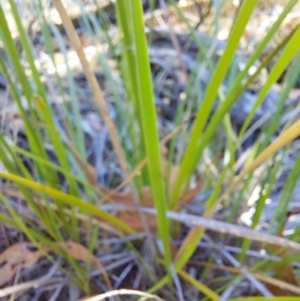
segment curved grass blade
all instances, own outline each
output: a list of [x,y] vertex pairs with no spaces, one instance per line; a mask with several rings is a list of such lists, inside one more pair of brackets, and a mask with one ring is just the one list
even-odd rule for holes
[[233,27],[225,51],[217,65],[216,69],[208,86],[204,99],[200,108],[199,109],[191,134],[190,142],[189,143],[181,165],[180,170],[171,198],[170,206],[173,208],[186,187],[190,176],[195,168],[193,164],[198,156],[196,152],[202,132],[212,108],[218,92],[218,89],[229,69],[232,60],[236,51],[240,39],[243,33],[249,19],[258,1],[256,0],[249,1],[244,1],[240,9],[239,14]]
[[216,301],[219,300],[220,296],[203,284],[192,277],[187,273],[185,271],[181,270],[179,273],[179,274],[182,278],[188,282],[196,288],[202,293],[212,300]]
[[[177,184],[182,186],[180,189],[185,189],[187,184],[186,183],[193,170],[193,168],[196,164],[201,156],[203,150],[205,146],[214,134],[217,127],[236,99],[243,91],[249,83],[247,81],[244,87],[240,88],[242,81],[247,74],[250,68],[253,64],[259,57],[269,41],[270,41],[287,15],[293,7],[297,2],[297,0],[291,0],[285,7],[283,11],[276,21],[270,29],[263,40],[256,48],[254,52],[248,61],[246,66],[238,76],[234,84],[231,88],[224,102],[213,116],[206,130],[204,131],[202,137],[197,131],[196,139],[198,134],[199,141],[194,147],[196,146],[195,155],[192,157],[186,155],[185,163],[185,170],[180,173],[177,180]],[[273,56],[277,53],[290,37],[289,35],[278,47],[270,57],[268,57],[265,63],[270,60],[272,56]],[[180,191],[174,191],[172,198],[172,209],[177,201]],[[190,166],[190,172],[188,176],[186,167]],[[254,79],[258,74],[254,74],[249,81]],[[190,145],[191,153],[193,147]],[[184,175],[186,175],[186,179],[184,182]],[[261,69],[264,65],[262,63]],[[216,93],[218,91],[216,86]],[[214,79],[212,77],[212,82]],[[182,165],[184,164],[183,160]]]
[[292,37],[289,41],[280,57],[272,69],[269,75],[266,83],[265,83],[257,97],[257,99],[251,111],[247,117],[239,134],[240,139],[249,125],[257,109],[261,104],[267,95],[267,94],[271,87],[277,80],[282,74],[289,64],[294,58],[300,50],[300,25],[294,33]]
[[46,185],[41,184],[31,180],[27,179],[8,173],[0,171],[0,177],[10,180],[18,184],[22,185],[31,189],[37,192],[49,195],[56,200],[69,205],[73,207],[77,206],[86,214],[88,213],[96,217],[98,217],[106,221],[111,223],[115,226],[120,230],[133,234],[136,232],[126,224],[121,221],[117,218],[110,214],[105,211],[99,209],[95,206],[86,202],[72,195],[68,194]]

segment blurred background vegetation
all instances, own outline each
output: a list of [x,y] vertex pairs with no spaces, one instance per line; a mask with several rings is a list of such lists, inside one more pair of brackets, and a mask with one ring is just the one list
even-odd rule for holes
[[300,109],[300,2],[296,0],[115,0],[9,0],[0,2],[0,189],[0,300],[84,300],[136,300],[138,295],[147,300],[245,300],[261,300],[267,297],[276,300],[299,300],[299,239]]

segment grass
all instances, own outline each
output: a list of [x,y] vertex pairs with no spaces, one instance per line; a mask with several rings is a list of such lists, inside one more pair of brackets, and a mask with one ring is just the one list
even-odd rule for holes
[[[159,72],[156,78],[150,67],[149,47],[144,28],[144,15],[142,1],[117,0],[115,7],[116,25],[112,24],[100,6],[95,13],[87,13],[86,7],[79,1],[81,12],[80,26],[85,35],[96,45],[107,45],[109,52],[98,50],[96,59],[107,81],[107,91],[102,91],[64,4],[59,0],[52,1],[62,20],[62,25],[78,57],[101,117],[101,129],[107,129],[111,146],[110,152],[116,162],[114,170],[120,170],[122,180],[115,192],[98,183],[97,170],[89,158],[89,145],[82,127],[84,119],[80,111],[79,91],[67,58],[68,49],[63,32],[53,23],[48,22],[42,1],[35,1],[39,16],[37,22],[51,61],[55,67],[55,74],[52,79],[36,63],[38,50],[22,24],[22,20],[14,0],[8,2],[17,28],[20,50],[16,45],[3,8],[0,4],[0,35],[6,57],[0,55],[0,70],[6,80],[11,98],[16,104],[28,145],[27,150],[12,142],[9,131],[0,132],[0,157],[5,170],[0,171],[4,189],[0,196],[2,211],[0,217],[4,227],[10,226],[18,230],[52,261],[53,257],[45,251],[45,245],[54,248],[54,242],[72,241],[85,245],[91,253],[109,253],[112,246],[100,243],[109,233],[95,226],[96,221],[114,229],[126,248],[132,251],[148,276],[140,290],[156,293],[167,299],[184,300],[189,297],[204,300],[222,300],[246,274],[263,297],[273,295],[273,300],[281,300],[271,286],[261,287],[255,281],[278,284],[288,291],[296,288],[291,279],[275,279],[276,269],[267,269],[268,260],[257,260],[254,265],[216,286],[207,284],[213,273],[207,265],[206,273],[193,275],[190,268],[192,257],[199,252],[199,242],[205,239],[206,228],[202,225],[193,225],[187,219],[188,229],[182,223],[167,217],[169,211],[179,214],[195,182],[202,180],[202,191],[212,191],[202,204],[202,216],[211,219],[221,211],[226,222],[234,228],[239,212],[244,210],[255,187],[258,191],[250,226],[254,236],[270,196],[284,167],[283,161],[287,153],[292,152],[295,141],[300,134],[300,122],[292,119],[283,122],[286,113],[285,102],[299,75],[300,28],[298,23],[266,56],[265,51],[270,42],[274,41],[286,17],[296,4],[296,0],[287,1],[283,10],[249,56],[244,68],[238,71],[236,63],[240,44],[249,23],[255,14],[260,1],[244,0],[237,9],[225,49],[217,60],[213,45],[220,28],[221,19],[226,0],[221,6],[209,3],[207,9],[215,8],[214,17],[209,21],[212,33],[212,45],[207,45],[201,40],[182,7],[175,1],[169,1],[170,12],[175,12],[181,23],[188,29],[189,37],[197,46],[194,68],[188,72],[182,67],[186,80],[175,120],[171,126],[169,142],[163,141],[159,124],[161,120],[156,108],[157,94],[153,83],[161,83],[165,75]],[[274,214],[268,225],[268,232],[280,237],[299,176],[299,154],[294,161]],[[268,77],[260,88],[254,103],[243,124],[236,129],[229,111],[265,67],[269,68]],[[264,121],[258,134],[253,136],[254,117],[273,86],[282,77],[282,87],[272,119]],[[71,266],[63,271],[71,277],[70,270],[75,271],[72,278],[86,295],[94,294],[89,275],[89,264],[83,267],[75,258],[63,250],[58,250]],[[230,243],[240,248],[241,253],[236,257],[239,267],[247,266],[251,249],[266,249],[271,255],[280,252],[266,243],[258,246],[246,236],[240,235],[240,239],[233,239]],[[116,207],[120,205],[152,205],[156,212],[154,232],[151,216],[142,210],[128,219]],[[134,220],[139,221],[146,232],[145,242],[151,255],[145,259],[139,245],[128,240],[128,234],[137,235]],[[57,40],[59,50],[67,67],[66,81],[58,73],[53,42],[53,36]],[[39,222],[22,215],[13,205],[12,190],[18,191],[23,207],[29,210]],[[247,160],[238,168],[240,157],[246,151],[244,145],[248,137],[253,137]],[[209,80],[205,89],[199,84],[201,71],[210,70]],[[97,205],[109,201],[116,215]],[[108,93],[117,116],[113,118],[107,104]],[[179,58],[184,49],[176,47],[176,35],[171,40]],[[67,106],[64,85],[67,81],[71,103]],[[229,235],[215,237],[218,244],[228,241]],[[53,104],[53,96],[63,98],[63,105]],[[255,73],[249,76],[249,71],[259,59],[259,65]],[[288,239],[297,242],[298,229],[294,229],[294,234]],[[154,14],[155,1],[149,1],[149,6]],[[289,257],[288,251],[282,252],[283,261]],[[122,187],[128,186],[127,192],[117,191]],[[205,257],[207,261],[214,261],[213,255]],[[94,158],[105,157],[94,151]],[[114,37],[110,32],[115,26],[117,31]],[[260,300],[262,297],[249,297],[248,300]],[[7,190],[3,180],[12,184]],[[115,80],[115,73],[121,78],[121,83]],[[294,268],[294,274],[297,281],[298,268]],[[219,250],[220,259],[227,254]],[[286,264],[282,266],[286,271],[291,265]],[[114,60],[114,68],[108,61]],[[286,300],[298,300],[286,296]],[[257,276],[264,272],[265,278]],[[30,168],[24,163],[30,161]]]

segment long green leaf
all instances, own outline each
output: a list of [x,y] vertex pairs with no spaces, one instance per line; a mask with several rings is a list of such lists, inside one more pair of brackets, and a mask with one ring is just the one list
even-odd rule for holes
[[84,201],[76,197],[46,185],[41,184],[36,182],[32,180],[27,179],[8,173],[0,171],[0,177],[14,182],[29,188],[37,192],[44,193],[61,202],[72,206],[73,207],[78,206],[84,213],[88,213],[94,216],[98,217],[115,225],[120,230],[130,233],[135,233],[135,231],[129,226],[117,218],[113,216],[105,211],[99,209],[95,206]]
[[251,111],[247,117],[239,134],[239,138],[242,136],[249,125],[257,109],[261,104],[267,95],[267,94],[272,86],[282,74],[289,64],[294,58],[300,50],[300,27],[294,32],[294,33],[283,52],[272,69],[268,77],[266,82],[258,94],[257,99]]
[[199,137],[201,137],[202,132],[212,108],[218,92],[218,89],[224,78],[228,70],[237,48],[241,37],[249,19],[258,1],[259,0],[245,0],[243,3],[236,21],[232,29],[227,46],[218,64],[210,82],[207,88],[207,91],[201,106],[199,109],[191,134],[191,138],[181,165],[179,174],[175,184],[171,199],[171,208],[173,208],[181,194],[186,187],[188,181],[195,167],[193,163],[197,160],[198,156],[196,152],[199,141]]
[[[162,169],[161,154],[157,126],[156,111],[155,107],[152,83],[146,37],[144,31],[143,12],[142,3],[139,1],[131,1],[121,0],[117,2],[117,6],[126,4],[127,10],[125,10],[120,7],[119,12],[123,14],[123,18],[129,22],[133,41],[132,50],[134,54],[134,62],[128,67],[132,68],[132,72],[136,73],[137,82],[135,84],[137,93],[136,98],[138,102],[138,110],[140,110],[141,122],[141,128],[143,141],[148,159],[148,168],[151,190],[155,206],[157,210],[157,215],[158,231],[164,247],[164,254],[167,266],[169,266],[171,261],[171,253],[169,233],[169,222],[166,216],[167,207],[166,190]],[[133,18],[128,17],[131,10]]]

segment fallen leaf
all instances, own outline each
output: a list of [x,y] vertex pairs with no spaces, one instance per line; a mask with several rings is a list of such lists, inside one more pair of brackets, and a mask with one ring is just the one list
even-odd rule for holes
[[[45,254],[41,252],[31,243],[27,242],[23,242],[12,245],[0,254],[0,286],[2,286],[13,278],[17,270],[27,268],[34,266],[39,259],[45,256]],[[52,244],[65,252],[74,259],[89,263],[96,267],[103,275],[107,285],[110,290],[112,290],[112,286],[108,276],[102,264],[98,261],[96,257],[89,252],[90,251],[80,244],[74,242],[68,241],[70,242],[57,242]],[[48,253],[52,252],[59,253],[56,248],[52,248],[48,246],[42,246],[44,252]]]
[[[137,207],[134,201],[131,191],[125,192],[117,192],[103,186],[98,186],[102,191],[107,197],[107,198],[112,200],[116,203],[126,206],[130,206],[133,209],[118,212],[116,216],[121,220],[127,224],[133,229],[138,232],[144,230],[144,225]],[[142,190],[142,199],[144,207],[153,208],[153,201],[151,191],[149,187],[145,186]],[[190,189],[187,193],[185,199],[182,201],[188,203],[192,201],[192,200],[200,190],[202,186],[203,180],[201,177],[196,184],[194,188]],[[156,216],[145,213],[149,226],[152,231],[156,231],[157,229]],[[176,206],[175,210],[180,210],[180,206]]]
[[38,250],[32,248],[32,244],[28,243],[18,243],[11,246],[4,251],[0,255],[0,286],[1,286],[8,282],[15,274],[20,267],[21,269],[28,268],[34,265],[42,256]]
[[[298,287],[299,283],[296,276],[294,272],[294,268],[289,264],[283,263],[275,263],[274,269],[275,273],[274,278],[280,280]],[[297,294],[292,292],[271,284],[267,284],[267,287],[274,296],[300,296]],[[280,251],[280,247],[276,246],[273,246],[273,251],[277,252],[276,256],[280,256],[284,258],[288,258],[289,255],[288,250],[284,250],[279,253],[278,255],[278,251]],[[288,219],[292,213],[288,213],[283,224],[281,228],[278,232],[277,235],[281,237],[283,237],[283,231],[286,223]]]
[[[299,284],[295,275],[294,270],[290,265],[286,265],[280,264],[275,267],[276,274],[275,274],[274,278],[285,282],[289,284],[291,284],[299,288]],[[299,295],[289,290],[285,290],[285,289],[278,286],[267,283],[266,285],[267,287],[274,296],[299,296]]]

